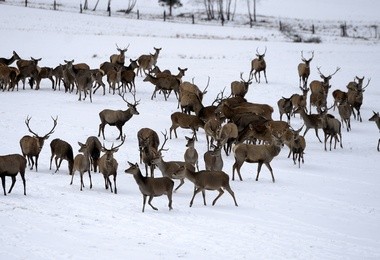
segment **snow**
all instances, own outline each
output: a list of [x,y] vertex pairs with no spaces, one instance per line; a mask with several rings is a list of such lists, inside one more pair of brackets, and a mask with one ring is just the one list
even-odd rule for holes
[[[284,147],[281,153],[271,163],[276,180],[273,184],[268,169],[263,167],[259,180],[255,181],[257,165],[245,163],[242,168],[243,181],[230,181],[239,206],[235,208],[232,198],[226,192],[213,207],[210,202],[218,195],[215,191],[206,191],[207,206],[203,205],[201,195],[197,195],[191,208],[189,204],[194,187],[188,180],[173,196],[173,211],[168,210],[166,197],[157,197],[152,202],[159,210],[155,211],[148,206],[142,214],[142,196],[132,176],[123,173],[129,162],[139,162],[136,132],[143,127],[150,127],[159,133],[170,128],[170,114],[177,111],[177,103],[173,95],[165,102],[162,95],[150,99],[154,87],[139,76],[136,80],[139,115],[132,117],[123,128],[127,136],[126,142],[115,155],[119,165],[117,180],[118,195],[104,189],[103,176],[92,172],[93,187],[90,191],[88,176],[84,175],[85,189],[80,191],[78,172],[74,178],[74,185],[69,185],[71,178],[67,173],[67,162],[63,162],[60,171],[54,174],[55,167],[49,171],[51,139],[60,138],[70,143],[76,153],[79,148],[77,141],[84,142],[88,136],[97,135],[100,121],[98,114],[103,109],[125,109],[126,105],[118,95],[95,93],[92,104],[87,100],[79,102],[77,95],[51,90],[50,80],[43,80],[39,91],[29,89],[0,93],[2,137],[0,141],[0,154],[21,153],[18,140],[28,132],[24,122],[27,116],[31,116],[30,127],[41,135],[49,131],[53,123],[51,117],[58,117],[57,129],[45,143],[40,155],[38,172],[28,169],[26,173],[27,196],[23,196],[22,183],[19,175],[12,193],[0,198],[1,259],[126,259],[172,259],[176,258],[199,259],[285,259],[380,259],[380,178],[376,146],[379,134],[376,124],[367,120],[375,111],[379,111],[379,72],[380,48],[377,40],[333,39],[323,36],[321,44],[291,43],[274,28],[246,28],[214,25],[165,23],[155,20],[137,20],[22,7],[16,1],[0,5],[1,57],[10,57],[13,49],[23,58],[43,58],[38,65],[55,67],[66,59],[87,63],[94,69],[116,51],[115,44],[121,47],[130,45],[126,55],[128,60],[153,51],[153,47],[162,47],[157,65],[176,73],[177,67],[188,68],[184,80],[194,80],[201,88],[205,86],[210,75],[210,85],[203,104],[210,104],[225,86],[229,95],[230,82],[239,79],[241,71],[246,79],[257,47],[261,51],[267,48],[266,53],[268,84],[252,84],[247,95],[249,101],[271,104],[274,108],[273,119],[279,119],[276,102],[279,98],[299,92],[297,70],[301,50],[308,56],[312,50],[316,55],[311,64],[312,72],[309,80],[318,79],[317,65],[325,75],[334,72],[337,66],[342,68],[332,79],[330,93],[336,89],[343,89],[356,76],[371,78],[371,82],[364,94],[362,110],[363,123],[352,119],[352,132],[342,129],[343,148],[325,152],[312,130],[306,134],[307,145],[304,164],[300,168],[287,158],[288,148]],[[356,21],[380,21],[374,12],[380,5],[374,1],[358,1],[310,1],[309,13],[286,7],[283,1],[258,1],[264,15],[323,20],[351,18]],[[178,129],[178,138],[167,141],[168,150],[164,155],[164,160],[182,160],[185,149],[185,135],[189,136],[191,131]],[[119,145],[117,128],[106,126],[104,146]],[[206,150],[205,131],[199,130],[196,147],[201,158]],[[224,171],[232,176],[233,157],[223,154]],[[297,117],[291,119],[291,125],[298,129],[304,123]],[[148,1],[138,1],[140,10],[149,5]],[[290,0],[288,5],[307,4],[303,1]],[[328,4],[336,14],[322,12]],[[332,97],[329,93],[328,103],[332,105]],[[338,111],[331,112],[339,118]],[[201,8],[201,0],[195,8]],[[7,178],[7,189],[11,181]]]

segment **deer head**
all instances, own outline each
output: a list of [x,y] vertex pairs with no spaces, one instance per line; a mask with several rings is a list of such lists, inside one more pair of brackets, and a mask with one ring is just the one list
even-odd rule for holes
[[25,123],[30,133],[32,133],[34,136],[38,141],[38,145],[40,150],[42,149],[45,139],[46,141],[54,131],[55,128],[57,124],[58,115],[56,119],[55,119],[52,117],[54,124],[52,128],[48,133],[43,136],[40,136],[31,129],[29,125],[31,117],[27,117],[25,121]]

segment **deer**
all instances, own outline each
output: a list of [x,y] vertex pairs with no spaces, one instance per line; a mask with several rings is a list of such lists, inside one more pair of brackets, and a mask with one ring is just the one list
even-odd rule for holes
[[321,116],[322,122],[322,127],[324,134],[324,148],[326,152],[327,150],[326,146],[328,138],[330,137],[330,150],[331,152],[332,142],[333,137],[335,141],[334,148],[335,150],[337,142],[340,142],[340,147],[343,148],[342,141],[341,129],[341,125],[340,121],[333,116],[329,114],[327,114],[327,110],[331,109],[329,108],[322,112]]
[[119,92],[120,94],[121,73],[122,74],[123,67],[121,66],[120,66],[113,70],[110,70],[107,74],[107,81],[109,85],[109,93],[111,93],[111,88],[113,92],[115,95],[116,85],[118,85]]
[[8,59],[6,58],[0,58],[0,64],[3,64],[8,66],[12,64],[13,62],[21,59],[18,54],[14,51],[13,50],[12,57]]
[[318,135],[318,129],[322,129],[323,126],[321,116],[320,114],[307,114],[304,108],[298,107],[300,108],[296,108],[293,112],[295,113],[299,113],[304,122],[306,128],[304,133],[303,136],[305,136],[308,131],[308,130],[313,128],[315,131],[315,133],[319,141],[322,143],[322,142]]
[[148,176],[148,166],[150,169],[150,173],[151,177],[154,177],[154,170],[155,166],[152,162],[152,160],[158,150],[158,149],[160,142],[157,132],[156,133],[153,129],[147,128],[141,128],[137,133],[137,137],[138,141],[140,157],[140,163],[144,162],[145,165],[146,177]]
[[123,139],[122,137],[122,141],[118,146],[114,147],[113,148],[113,143],[110,149],[107,149],[103,144],[102,148],[102,152],[105,153],[100,157],[98,167],[99,165],[99,172],[103,174],[104,179],[105,183],[105,189],[106,189],[110,188],[111,193],[113,192],[112,185],[110,180],[110,176],[113,176],[114,188],[114,193],[117,194],[116,179],[117,175],[118,163],[116,159],[114,159],[114,155],[124,143],[125,141],[125,135]]
[[98,167],[98,163],[102,148],[102,145],[99,140],[96,136],[89,136],[86,140],[86,144],[90,157],[90,170],[92,170],[95,172],[97,172]]
[[111,126],[116,126],[120,132],[119,135],[116,140],[122,139],[123,135],[123,133],[122,128],[127,121],[131,119],[133,115],[139,115],[139,112],[137,110],[137,106],[140,102],[135,100],[135,93],[133,93],[134,100],[133,104],[128,102],[124,97],[124,93],[123,95],[119,94],[125,103],[127,104],[128,108],[127,110],[117,110],[105,109],[100,112],[99,115],[101,122],[99,126],[99,130],[98,135],[99,138],[102,132],[103,139],[105,139],[104,132],[105,125],[107,124]]
[[[365,78],[364,76],[361,78],[357,76],[355,76],[354,81],[349,82],[346,87],[348,88],[346,89],[357,90],[361,90],[363,86],[364,78]],[[367,80],[370,81],[370,80],[371,79]],[[356,81],[357,79],[357,83]]]
[[196,149],[195,148],[195,136],[189,137],[185,136],[185,137],[187,141],[186,146],[187,148],[184,154],[184,161],[194,166],[199,172],[198,157],[198,153]]
[[59,92],[60,90],[61,81],[63,81],[63,73],[64,65],[60,64],[59,65],[54,68],[53,68],[52,72],[52,76],[55,80],[54,81],[54,86],[53,90],[55,91],[57,89],[57,85],[58,87]]
[[16,62],[17,66],[19,70],[19,74],[17,76],[17,82],[22,81],[23,83],[23,89],[25,89],[25,80],[26,78],[30,78],[29,83],[32,88],[32,84],[37,77],[39,72],[38,63],[42,58],[38,59],[31,57],[31,60],[23,60],[21,59]]
[[[135,82],[135,78],[136,74],[134,71],[134,69],[138,68],[137,59],[135,60],[130,59],[130,63],[131,62],[129,66],[124,68],[121,73],[121,80],[122,86],[124,91],[126,91],[126,86],[130,92],[136,92]],[[132,89],[133,87],[133,91]]]
[[204,128],[204,122],[194,115],[190,115],[180,112],[174,112],[171,116],[171,120],[172,124],[170,128],[170,139],[172,139],[172,131],[174,132],[175,136],[175,138],[178,138],[176,129],[179,127],[186,129],[191,129],[193,132],[193,137],[194,135],[196,141],[198,141],[196,133],[197,132],[199,128]]
[[137,74],[138,74],[139,71],[141,76],[143,71],[146,75],[147,74],[146,72],[153,68],[156,65],[159,54],[162,48],[158,48],[154,47],[155,53],[153,54],[146,55],[142,55],[138,58],[138,62],[139,66]]
[[224,165],[221,153],[222,149],[223,146],[219,143],[216,145],[212,145],[213,150],[209,150],[204,153],[204,157],[205,167],[206,170],[217,171],[222,171]]
[[240,76],[241,81],[235,81],[231,82],[231,96],[240,96],[244,98],[245,95],[247,94],[249,86],[252,84],[252,80],[253,76],[251,73],[247,81],[246,82],[243,78],[243,71],[242,73],[241,71]]
[[42,79],[48,79],[51,81],[52,85],[52,89],[54,89],[55,83],[54,84],[53,73],[53,68],[44,66],[46,67],[41,67],[39,68],[37,76],[35,80],[36,80],[36,88],[34,89],[38,90],[40,87],[40,83]]
[[125,170],[125,173],[132,174],[136,182],[139,187],[139,189],[143,196],[143,203],[142,212],[144,212],[147,198],[149,196],[148,203],[152,208],[154,210],[159,210],[151,204],[153,198],[158,196],[167,195],[169,203],[168,204],[169,210],[172,210],[172,198],[174,183],[174,181],[167,177],[161,177],[157,178],[149,177],[144,177],[141,172],[137,163],[134,164],[128,161],[129,168]]
[[[373,111],[373,115],[369,118],[369,121],[371,121],[375,122],[380,132],[380,119],[379,112],[377,112]],[[380,151],[380,139],[379,137],[377,148],[378,151]]]
[[349,132],[351,130],[350,117],[351,119],[352,109],[350,105],[349,105],[347,100],[343,100],[345,101],[339,103],[338,107],[338,111],[341,119],[342,125],[346,125],[347,132]]
[[154,155],[152,162],[154,164],[158,167],[161,172],[163,177],[167,177],[171,179],[178,179],[180,180],[180,184],[173,190],[177,191],[184,183],[184,180],[185,176],[180,174],[173,174],[177,172],[179,167],[183,165],[188,165],[188,167],[194,169],[194,167],[190,164],[183,161],[167,161],[163,160],[162,151],[168,150],[163,148],[168,139],[166,131],[165,133],[162,133],[164,137],[164,141],[161,147]]
[[347,101],[347,92],[342,91],[342,90],[337,89],[333,91],[332,94],[334,101],[334,105],[333,107],[335,112],[335,108],[339,106],[339,104],[340,104]]
[[11,177],[12,181],[12,183],[8,193],[12,193],[11,192],[16,182],[16,177],[19,172],[21,177],[22,178],[24,190],[24,195],[26,195],[26,189],[25,172],[27,160],[21,155],[19,154],[10,154],[8,155],[4,155],[0,156],[0,176],[1,178],[4,195],[4,196],[8,195],[6,194],[5,181],[5,177],[7,176]]
[[301,59],[303,63],[301,63],[298,65],[299,83],[300,88],[301,86],[301,80],[303,84],[302,83],[303,88],[306,88],[308,79],[310,74],[310,63],[314,57],[314,51],[312,51],[312,55],[310,59],[308,59],[304,58],[303,53],[303,51],[301,51]]
[[238,136],[238,128],[236,124],[232,122],[231,122],[224,124],[218,131],[217,136],[217,140],[224,149],[225,152],[227,156],[231,153],[232,145],[236,140]]
[[328,90],[331,88],[330,81],[333,75],[335,75],[340,69],[340,67],[337,67],[335,71],[331,74],[327,76],[323,75],[321,71],[320,72],[320,67],[317,67],[318,72],[323,81],[313,80],[309,85],[311,92],[309,105],[310,107],[310,112],[311,110],[311,106],[313,105],[317,107],[317,110],[320,114],[323,107],[326,108],[326,99],[328,94]]
[[[19,71],[18,69],[14,67],[10,67],[6,65],[1,65],[0,63],[0,87],[5,91],[6,89],[11,90],[13,91],[16,84],[18,84],[17,81],[18,73],[19,75]],[[17,89],[18,91],[18,86]]]
[[152,83],[155,87],[151,97],[151,101],[155,96],[156,98],[156,93],[158,90],[162,90],[166,102],[170,92],[173,90],[178,100],[178,95],[180,82],[175,76],[171,75],[169,75],[165,77],[155,77],[149,74],[148,73],[143,81]]
[[[25,121],[25,123],[29,131],[29,132],[33,134],[33,136],[26,135],[22,137],[20,141],[20,145],[22,152],[23,156],[27,159],[28,159],[28,165],[31,166],[29,170],[33,170],[34,164],[35,162],[35,168],[37,172],[38,170],[38,158],[44,144],[44,141],[48,139],[53,132],[57,124],[58,117],[55,119],[52,117],[54,124],[52,128],[48,133],[43,136],[40,136],[31,129],[29,125],[31,118],[32,117],[27,117]],[[35,157],[35,161],[34,163],[33,157]]]
[[118,52],[119,50],[119,54],[114,54],[110,56],[110,61],[111,63],[123,66],[125,62],[125,53],[128,49],[129,45],[129,43],[127,47],[122,49],[116,44],[117,50]]
[[[356,119],[361,122],[362,122],[362,118],[360,113],[360,109],[363,101],[363,94],[365,90],[368,86],[371,80],[372,79],[368,79],[366,86],[358,88],[357,90],[350,88],[347,93],[347,100],[352,109],[352,112],[354,116],[354,119]],[[357,113],[357,115],[356,116],[355,109]]]
[[307,94],[309,90],[309,88],[305,87],[300,87],[301,91],[302,91],[302,95],[295,93],[297,94],[294,94],[290,97],[293,109],[292,113],[294,116],[294,109],[298,108],[299,107],[304,108],[308,113],[307,108]]
[[281,135],[278,137],[273,135],[272,143],[268,145],[259,145],[239,143],[240,144],[235,145],[233,149],[235,161],[233,165],[232,172],[233,170],[232,180],[234,180],[235,171],[236,169],[241,182],[242,178],[240,173],[240,169],[244,162],[254,163],[258,163],[256,181],[258,181],[260,171],[263,164],[265,164],[269,170],[271,174],[273,184],[275,180],[272,169],[270,163],[273,159],[275,157],[279,154],[283,145],[281,138],[280,140]]
[[82,99],[81,93],[83,92],[84,96],[83,100],[85,100],[87,96],[87,91],[89,94],[90,101],[92,104],[92,90],[93,84],[96,79],[97,70],[81,70],[76,74],[75,81],[77,85],[77,89],[79,93],[79,96],[78,101],[81,101]]
[[218,134],[222,126],[221,118],[219,113],[215,113],[213,117],[212,117],[206,121],[203,128],[205,132],[206,136],[207,145],[207,149],[209,150],[213,144],[213,142],[217,140],[218,138]]
[[[49,170],[51,170],[52,162],[53,158],[55,158],[55,162],[56,168],[55,173],[57,173],[58,172],[60,167],[63,160],[67,160],[68,164],[69,174],[71,175],[73,172],[74,159],[72,146],[67,142],[58,138],[55,139],[50,142],[51,153],[50,164]],[[58,161],[59,158],[59,163]]]
[[284,113],[285,114],[287,118],[287,122],[290,123],[290,117],[293,109],[292,100],[291,102],[291,97],[287,98],[283,97],[280,99],[279,99],[277,103],[279,111],[280,116],[280,120],[282,121],[282,117]]
[[179,85],[179,94],[178,103],[181,107],[182,112],[189,114],[193,110],[198,117],[200,113],[200,112],[206,108],[202,105],[203,96],[207,93],[207,89],[209,85],[210,77],[208,77],[208,82],[206,86],[203,91],[200,90],[197,85],[194,84],[187,81],[183,82]]
[[194,169],[190,169],[187,165],[181,165],[178,169],[174,175],[185,175],[188,180],[194,183],[195,187],[194,192],[192,198],[190,202],[190,207],[192,207],[195,196],[200,192],[202,192],[204,205],[206,206],[205,190],[215,190],[219,191],[218,196],[212,201],[212,206],[214,206],[217,200],[223,195],[224,191],[223,189],[227,190],[233,198],[235,206],[239,206],[236,201],[235,195],[230,186],[229,182],[229,178],[228,174],[222,171],[207,171],[209,170],[195,171]]
[[[268,83],[266,75],[266,63],[264,59],[266,52],[266,46],[263,54],[260,54],[258,51],[258,47],[256,50],[256,54],[257,58],[253,59],[251,62],[251,67],[250,76],[253,72],[256,82],[260,83],[260,77],[261,71],[263,71],[266,82],[267,83]],[[258,72],[258,80],[256,76],[256,75]]]
[[80,149],[77,151],[81,153],[82,154],[77,154],[74,159],[74,163],[70,185],[72,185],[74,176],[77,170],[80,174],[80,179],[81,183],[80,186],[80,190],[81,192],[83,187],[84,189],[83,174],[87,171],[89,175],[90,185],[90,189],[92,189],[92,182],[90,170],[90,156],[89,151],[87,145],[80,142],[78,142]]

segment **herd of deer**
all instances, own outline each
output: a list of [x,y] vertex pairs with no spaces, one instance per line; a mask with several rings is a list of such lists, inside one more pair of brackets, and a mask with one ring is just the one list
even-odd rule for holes
[[[32,88],[39,89],[41,80],[47,77],[52,83],[52,88],[60,90],[61,80],[66,92],[72,92],[76,86],[80,101],[82,91],[85,99],[88,93],[92,101],[92,94],[102,87],[104,96],[106,87],[102,80],[103,76],[107,77],[109,92],[118,93],[127,106],[128,110],[115,110],[105,109],[99,113],[100,121],[98,136],[89,136],[85,143],[77,142],[80,148],[75,158],[70,144],[58,138],[51,141],[50,169],[54,157],[57,173],[63,160],[67,160],[72,185],[75,172],[80,172],[80,191],[84,187],[83,174],[88,171],[91,189],[92,188],[91,171],[103,173],[106,188],[117,194],[116,180],[118,164],[114,155],[125,141],[122,126],[135,115],[139,115],[137,108],[135,78],[139,74],[145,77],[144,82],[149,82],[155,86],[151,99],[161,92],[166,100],[173,91],[181,111],[175,112],[170,116],[172,122],[169,132],[162,133],[164,140],[160,148],[159,135],[153,129],[143,128],[138,131],[137,136],[140,155],[140,164],[145,164],[145,176],[141,173],[138,163],[129,162],[129,168],[124,171],[133,175],[143,196],[143,213],[148,196],[148,203],[153,209],[158,210],[151,203],[155,196],[167,195],[171,210],[173,189],[178,191],[186,178],[194,184],[194,193],[189,205],[192,206],[195,195],[202,191],[205,206],[205,190],[218,190],[219,194],[212,203],[214,205],[225,189],[230,193],[236,206],[238,205],[229,184],[229,175],[223,171],[222,149],[228,157],[232,151],[235,161],[232,168],[232,181],[236,172],[242,181],[240,170],[244,162],[258,163],[256,181],[264,163],[269,170],[274,183],[275,180],[270,162],[279,154],[284,143],[289,147],[289,158],[292,154],[294,165],[298,159],[298,168],[304,162],[305,136],[309,129],[314,129],[318,140],[322,142],[318,135],[318,128],[324,131],[324,149],[327,150],[327,142],[330,137],[330,151],[333,140],[342,146],[341,124],[346,124],[347,131],[351,130],[350,118],[351,114],[361,122],[360,108],[363,100],[363,94],[370,81],[363,87],[364,78],[357,77],[347,85],[347,91],[335,90],[332,94],[335,103],[328,109],[327,98],[332,76],[339,71],[339,67],[331,74],[326,76],[317,68],[322,81],[314,80],[308,85],[310,66],[314,53],[307,59],[301,54],[302,62],[298,66],[300,94],[296,93],[288,98],[282,97],[277,103],[281,120],[272,120],[273,106],[249,102],[245,98],[254,77],[256,82],[260,84],[260,74],[263,73],[267,84],[265,56],[267,48],[261,55],[256,48],[256,58],[252,60],[250,73],[246,81],[240,73],[240,81],[231,81],[231,95],[224,97],[224,90],[219,93],[213,103],[207,106],[203,106],[203,98],[207,91],[209,80],[203,91],[194,83],[182,80],[187,68],[179,68],[177,76],[168,70],[161,71],[156,64],[161,48],[155,48],[155,54],[142,55],[136,60],[130,59],[130,66],[125,66],[125,53],[129,47],[122,49],[117,46],[119,54],[110,55],[110,61],[102,63],[98,69],[92,69],[85,63],[74,64],[74,60],[66,61],[55,68],[39,67],[38,63],[41,59],[22,60],[15,51],[10,59],[0,57],[0,87],[4,90],[18,90],[18,85],[21,80],[24,90],[26,78]],[[16,154],[0,156],[0,175],[5,196],[5,175],[13,178],[8,194],[12,189],[19,171],[22,178],[26,196],[25,177],[26,164],[38,171],[38,158],[44,143],[54,131],[57,125],[58,118],[53,118],[53,127],[47,134],[40,136],[31,129],[30,124],[31,117],[27,117],[25,123],[32,136],[27,135],[21,138],[20,143],[22,155]],[[183,161],[165,161],[162,154],[167,140],[172,138],[172,131],[177,139],[177,127],[192,130],[193,135],[186,138],[186,149]],[[105,140],[104,129],[106,124],[118,127],[121,142],[118,146],[107,149],[98,139],[101,135]],[[204,129],[207,142],[207,150],[204,155],[205,170],[199,170],[199,156],[195,146],[197,140],[197,132],[200,128]],[[290,126],[291,118],[298,113],[305,124],[297,131]],[[375,112],[369,120],[375,121],[380,130],[380,114]],[[337,107],[341,121],[326,112]],[[127,90],[133,94],[134,103],[129,103],[125,97]],[[156,166],[161,171],[163,178],[153,177]],[[174,189],[174,180],[180,180],[180,184]],[[317,114],[311,114],[312,106],[316,107]],[[16,60],[17,68],[10,65]],[[287,121],[281,121],[285,113]],[[304,135],[299,134],[305,126]],[[114,189],[110,180],[113,176]],[[377,148],[380,152],[380,138]],[[309,108],[307,108],[309,89]]]

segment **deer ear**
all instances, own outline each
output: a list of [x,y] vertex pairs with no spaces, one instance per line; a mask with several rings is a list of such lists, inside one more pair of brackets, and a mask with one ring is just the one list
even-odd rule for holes
[[118,148],[114,148],[113,151],[113,152],[117,152],[119,149]]

